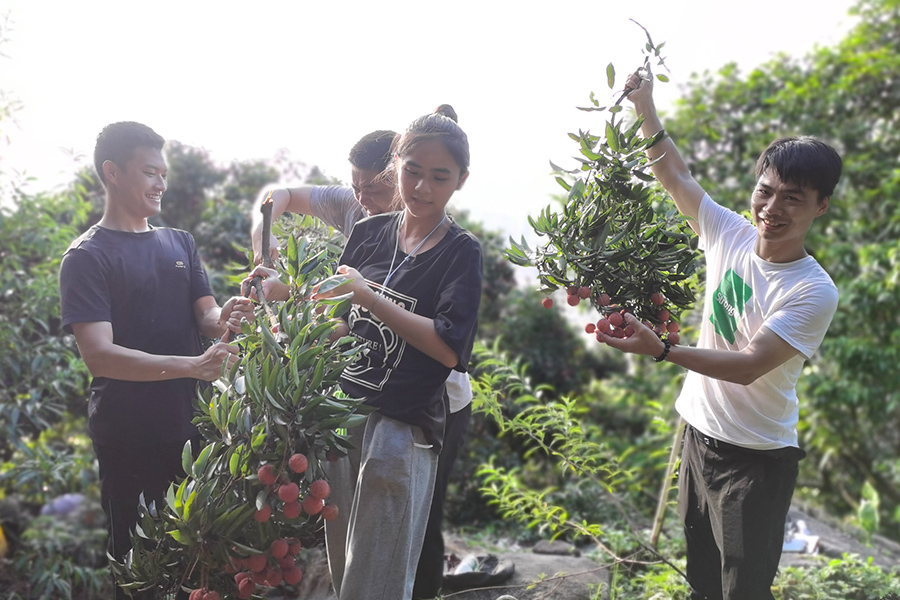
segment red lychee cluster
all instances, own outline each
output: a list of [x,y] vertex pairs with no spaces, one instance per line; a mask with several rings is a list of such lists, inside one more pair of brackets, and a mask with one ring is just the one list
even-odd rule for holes
[[287,539],[281,538],[272,542],[268,553],[255,554],[245,558],[232,559],[238,571],[233,578],[238,589],[238,598],[247,599],[255,592],[258,585],[274,587],[284,583],[295,585],[301,581],[303,573],[295,558],[302,548],[300,542],[293,538]]
[[[626,313],[626,309],[616,306],[613,310],[595,324],[589,322],[585,327],[586,333],[596,335],[601,332],[609,336],[617,338],[628,338],[634,334],[634,328],[626,323],[624,317]],[[662,307],[655,315],[655,324],[645,320],[642,324],[651,329],[660,337],[665,337],[673,344],[677,344],[680,340],[678,323],[670,320],[670,311]],[[662,306],[666,300],[664,295],[658,292],[651,295],[650,299],[652,304],[656,306]],[[609,296],[602,293],[598,299],[599,306],[607,306],[611,303]],[[597,339],[601,341],[598,334]]]
[[567,287],[567,304],[571,306],[577,306],[581,301],[590,297],[591,293],[591,289],[586,286],[573,286],[575,285]]
[[600,341],[599,332],[617,338],[627,338],[634,334],[634,330],[632,326],[626,324],[624,319],[625,311],[623,308],[618,311],[609,313],[606,317],[599,319],[596,324],[591,323],[592,327],[585,326],[586,333],[593,333],[597,336],[597,340]]
[[218,592],[212,591],[204,587],[192,591],[189,596],[189,600],[221,600],[221,596]]
[[[257,470],[257,477],[260,483],[266,486],[278,486],[273,488],[278,499],[282,502],[281,511],[286,519],[296,519],[304,512],[309,515],[321,514],[327,520],[332,520],[337,517],[338,511],[336,506],[326,505],[325,501],[330,493],[330,487],[326,481],[321,479],[312,482],[308,495],[301,500],[300,495],[300,488],[298,484],[290,480],[286,472],[278,474],[273,464],[264,464]],[[296,474],[305,473],[308,467],[308,459],[303,455],[298,453],[291,456],[288,461],[288,469]],[[269,504],[265,504],[255,512],[254,518],[258,522],[266,522],[271,518],[272,508]]]

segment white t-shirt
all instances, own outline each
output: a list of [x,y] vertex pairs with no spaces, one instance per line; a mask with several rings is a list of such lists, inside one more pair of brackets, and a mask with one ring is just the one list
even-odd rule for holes
[[[311,214],[338,230],[345,236],[349,236],[354,224],[361,219],[366,218],[367,214],[355,197],[352,188],[344,186],[333,185],[329,186],[316,186],[311,190],[310,199]],[[449,400],[449,413],[454,413],[466,407],[474,399],[468,374],[459,371],[453,370],[447,380],[446,389]]]
[[744,447],[765,450],[798,445],[797,428],[799,406],[795,387],[805,360],[813,355],[822,341],[837,307],[839,292],[828,275],[811,256],[788,263],[774,263],[763,260],[754,251],[757,229],[744,217],[719,205],[705,194],[699,210],[700,242],[706,253],[706,288],[702,322],[698,348],[739,351],[764,327],[775,333],[799,352],[792,358],[747,386],[707,377],[689,370],[675,408],[687,422],[709,436]]

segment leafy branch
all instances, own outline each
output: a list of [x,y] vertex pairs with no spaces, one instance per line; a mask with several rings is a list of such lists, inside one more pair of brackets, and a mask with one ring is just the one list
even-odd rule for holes
[[[683,218],[653,183],[655,179],[650,169],[661,157],[651,160],[646,152],[666,139],[664,130],[646,139],[638,134],[643,120],[639,118],[629,125],[618,118],[627,89],[613,106],[601,106],[593,92],[590,96],[592,106],[580,110],[608,112],[602,136],[581,130],[568,136],[578,144],[580,168],[569,171],[551,163],[557,181],[567,194],[560,212],[546,207],[537,218],[529,217],[529,223],[537,235],[548,241],[532,249],[522,236],[520,243],[511,238],[504,257],[518,265],[536,267],[542,291],[551,292],[561,287],[567,288],[570,297],[584,289],[581,299],[588,299],[597,310],[605,315],[626,310],[650,323],[663,324],[693,304],[695,296],[688,282],[695,269],[693,237]],[[665,67],[660,51],[648,34],[642,70],[647,68],[652,56]],[[615,67],[611,64],[605,69],[610,90],[615,88]],[[664,82],[668,78],[661,74],[656,77]]]

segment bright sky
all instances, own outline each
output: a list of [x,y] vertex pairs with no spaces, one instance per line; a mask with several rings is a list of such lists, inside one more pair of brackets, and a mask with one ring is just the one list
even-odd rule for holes
[[853,22],[847,14],[851,0],[811,4],[804,0],[757,0],[748,6],[715,0],[574,1],[534,2],[488,0],[435,3],[418,0],[257,0],[154,0],[150,3],[115,0],[5,0],[0,10],[10,18],[9,40],[0,48],[0,89],[23,103],[14,127],[4,120],[2,132],[11,142],[0,144],[0,169],[26,171],[44,187],[70,180],[78,164],[88,164],[97,132],[110,121],[135,120],[148,124],[164,137],[206,149],[221,164],[244,159],[270,159],[283,147],[297,160],[318,165],[328,174],[348,181],[347,150],[361,135],[376,129],[404,129],[409,122],[444,102],[454,105],[471,143],[471,177],[452,202],[492,228],[518,236],[530,232],[526,215],[536,215],[560,189],[550,174],[549,161],[570,167],[577,149],[566,133],[602,126],[602,116],[578,111],[593,90],[603,103],[614,95],[606,85],[605,66],[612,61],[620,74],[616,87],[621,90],[624,74],[640,65],[645,34],[628,19],[638,20],[664,48],[672,83],[656,85],[658,105],[665,109],[692,72],[712,71],[733,60],[746,72],[782,51],[796,56],[838,42]]

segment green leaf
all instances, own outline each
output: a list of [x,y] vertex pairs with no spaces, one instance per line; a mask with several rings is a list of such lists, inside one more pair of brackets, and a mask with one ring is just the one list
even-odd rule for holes
[[206,468],[210,455],[214,451],[215,443],[205,446],[189,469],[184,472],[191,474],[195,478],[201,477]]
[[613,89],[615,82],[615,69],[613,64],[609,63],[606,69],[607,80],[608,88]]
[[317,290],[317,294],[320,294],[328,292],[352,280],[350,277],[343,275],[334,275],[320,284]]
[[261,510],[266,503],[268,496],[268,490],[263,489],[258,492],[256,497],[254,505],[257,510]]
[[175,541],[183,545],[189,545],[190,541],[190,537],[180,531],[178,529],[167,532]]
[[187,440],[183,446],[182,457],[182,466],[184,473],[190,473],[193,462],[193,457],[191,445],[191,441]]
[[606,125],[606,140],[609,145],[610,149],[615,152],[619,152],[618,134],[617,130],[611,123],[607,122]]

